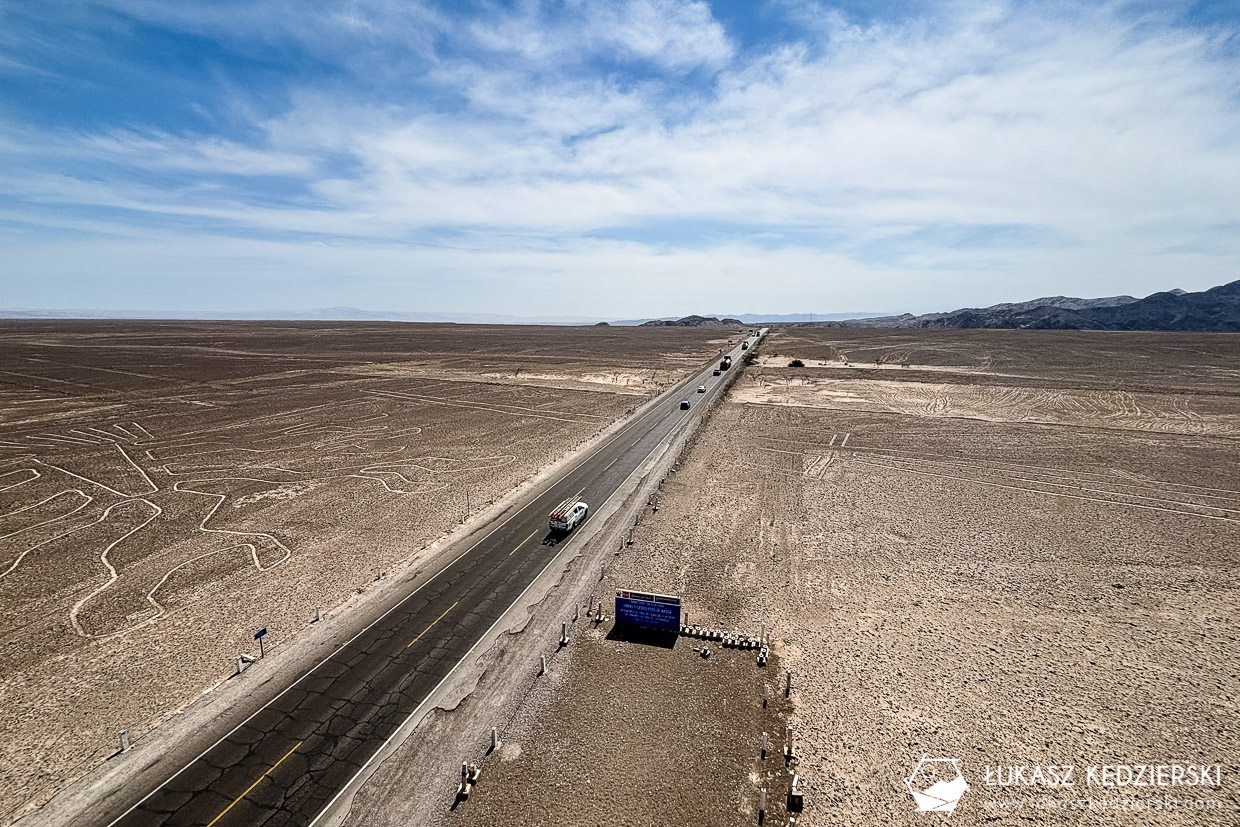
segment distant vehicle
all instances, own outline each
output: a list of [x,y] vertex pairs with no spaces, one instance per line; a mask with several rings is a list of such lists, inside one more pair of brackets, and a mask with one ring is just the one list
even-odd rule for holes
[[705,393],[706,391],[706,386],[704,385],[700,385],[697,390],[698,393]]
[[732,363],[731,356],[727,354],[721,361],[719,367],[720,371],[725,371],[729,369]]
[[580,499],[580,495],[565,500],[551,512],[549,521],[550,529],[557,532],[566,532],[570,531],[582,522],[588,514],[588,505]]
[[743,350],[747,350],[749,347],[749,342],[745,341],[747,342],[743,342],[741,346]]
[[716,368],[713,372],[713,376],[720,376],[721,374],[721,370],[717,369]]
[[683,400],[680,404],[680,410],[686,410],[690,409],[691,405],[689,400]]

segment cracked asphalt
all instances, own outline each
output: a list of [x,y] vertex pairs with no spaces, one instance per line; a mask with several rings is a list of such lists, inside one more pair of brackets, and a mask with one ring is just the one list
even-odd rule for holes
[[[547,516],[557,503],[578,493],[596,511],[689,414],[679,406],[686,397],[696,408],[712,398],[724,377],[712,377],[713,365],[665,394],[658,404],[613,435],[583,461],[559,477],[532,502],[495,527],[462,556],[298,680],[228,735],[154,790],[132,790],[136,803],[111,825],[129,827],[152,825],[196,825],[209,827],[243,825],[308,825],[317,817],[557,555],[561,545],[548,532]],[[700,383],[709,389],[705,395],[694,392]],[[739,346],[732,351],[734,362],[742,355]]]

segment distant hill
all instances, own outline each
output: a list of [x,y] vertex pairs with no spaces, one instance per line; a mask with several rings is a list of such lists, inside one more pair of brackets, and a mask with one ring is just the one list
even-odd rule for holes
[[640,326],[667,326],[690,327],[743,327],[746,323],[734,318],[727,318],[721,319],[711,316],[690,315],[676,320],[653,320],[644,322]]
[[899,328],[1138,330],[1185,330],[1227,332],[1240,332],[1240,280],[1194,294],[1179,290],[1156,293],[1141,299],[1125,296],[1091,299],[1057,296],[1016,303],[999,304],[984,308],[967,308],[944,313],[913,314],[813,324],[820,326]]

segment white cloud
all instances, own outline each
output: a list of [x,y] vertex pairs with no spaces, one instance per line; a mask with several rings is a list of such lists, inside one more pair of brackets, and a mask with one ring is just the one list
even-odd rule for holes
[[480,43],[492,50],[516,53],[535,63],[572,62],[599,55],[615,59],[648,61],[668,69],[685,70],[701,66],[720,67],[734,55],[733,47],[723,27],[714,17],[708,4],[699,0],[618,0],[612,3],[593,0],[570,0],[565,3],[529,3],[519,14],[503,15],[474,24],[470,29]]
[[[936,17],[861,26],[817,6],[802,6],[805,37],[760,51],[740,51],[703,3],[573,2],[552,19],[538,3],[471,27],[468,36],[491,56],[434,55],[430,72],[419,77],[459,105],[428,106],[394,88],[387,100],[327,89],[293,91],[290,111],[254,123],[265,139],[250,146],[217,138],[138,131],[37,139],[10,136],[0,152],[12,160],[57,164],[67,156],[143,170],[181,170],[210,185],[195,191],[115,178],[73,186],[64,173],[40,179],[38,169],[8,178],[34,201],[78,202],[209,222],[246,231],[304,233],[347,241],[379,272],[437,272],[467,283],[482,273],[589,275],[600,284],[598,313],[610,283],[646,284],[664,301],[690,301],[717,277],[761,278],[764,292],[787,303],[764,309],[865,305],[882,311],[878,297],[905,296],[920,310],[1042,292],[1109,293],[1209,285],[1240,274],[1240,69],[1226,51],[1225,31],[1181,28],[1113,6],[955,4]],[[281,206],[259,206],[212,175],[282,175],[304,190]],[[670,231],[647,245],[593,241],[580,235],[619,227],[658,228],[676,224],[724,228],[702,237]],[[348,37],[389,37],[371,29],[396,19],[393,4],[369,3],[349,11]],[[635,78],[583,73],[579,62],[592,54],[663,67]],[[459,232],[437,250],[401,246],[430,228]],[[296,246],[271,241],[264,255],[308,267]],[[344,254],[313,257],[313,268],[346,267]],[[925,287],[929,274],[961,295],[954,300]],[[683,71],[703,67],[715,73],[710,81],[683,82]],[[330,28],[320,20],[298,24],[320,33]]]

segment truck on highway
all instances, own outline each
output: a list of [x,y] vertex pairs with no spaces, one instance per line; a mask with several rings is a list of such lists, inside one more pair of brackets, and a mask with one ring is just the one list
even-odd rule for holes
[[730,368],[732,363],[731,356],[727,355],[728,356],[724,356],[720,363],[719,368],[722,371],[726,371]]
[[749,347],[749,342],[748,341],[744,342],[743,342],[741,346],[742,350],[747,350]]
[[588,512],[588,506],[578,495],[570,498],[559,504],[550,514],[549,525],[551,531],[567,533],[581,523],[585,518]]

